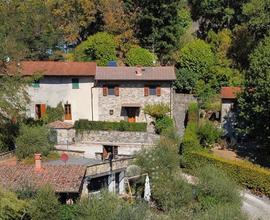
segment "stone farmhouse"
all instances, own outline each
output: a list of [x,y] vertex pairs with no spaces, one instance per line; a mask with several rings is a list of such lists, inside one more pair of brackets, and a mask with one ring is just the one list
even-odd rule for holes
[[173,109],[173,93],[172,82],[176,79],[174,67],[97,67],[95,62],[64,62],[42,61],[24,61],[20,63],[22,74],[26,76],[40,73],[43,77],[39,80],[33,83],[31,87],[28,89],[31,101],[28,110],[28,116],[36,119],[41,118],[46,111],[46,106],[55,107],[58,103],[62,102],[64,106],[65,112],[64,120],[68,122],[73,122],[80,119],[87,119],[93,121],[118,121],[125,120],[129,122],[148,122],[147,117],[143,112],[145,104],[157,103],[161,102],[166,103]]

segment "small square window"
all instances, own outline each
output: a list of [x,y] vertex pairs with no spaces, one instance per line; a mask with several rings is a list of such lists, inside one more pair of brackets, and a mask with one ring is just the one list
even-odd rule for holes
[[79,79],[77,78],[73,78],[72,81],[72,89],[79,89]]
[[115,87],[113,86],[108,86],[108,95],[115,95]]
[[39,80],[35,80],[32,84],[32,87],[35,88],[40,88],[40,81]]
[[150,86],[149,89],[149,94],[153,96],[156,95],[157,95],[156,90],[157,87],[155,86]]

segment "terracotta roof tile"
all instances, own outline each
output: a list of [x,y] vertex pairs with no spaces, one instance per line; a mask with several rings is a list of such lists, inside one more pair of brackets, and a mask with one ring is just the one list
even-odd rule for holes
[[48,165],[44,164],[42,167],[42,171],[35,171],[34,165],[24,165],[8,166],[0,165],[0,185],[7,188],[14,189],[18,189],[28,184],[33,184],[33,186],[38,188],[45,185],[51,185],[56,192],[79,192],[81,188],[86,169],[86,167],[78,165]]
[[94,76],[96,72],[96,63],[94,62],[66,62],[46,61],[22,61],[20,64],[21,69],[21,73],[24,75],[32,75],[40,71],[42,75],[49,76]]
[[72,124],[65,122],[61,121],[57,120],[59,121],[55,121],[48,124],[49,127],[57,129],[70,129],[74,127]]
[[221,90],[221,98],[224,99],[236,99],[237,93],[238,93],[242,90],[241,89],[240,87],[222,87]]
[[[162,67],[139,67],[141,68],[135,67],[97,67],[96,80],[139,80],[146,81],[144,80],[155,81],[172,81],[176,79],[175,70],[176,69],[172,66],[166,66]],[[139,72],[138,71],[138,69],[141,74],[135,74]]]

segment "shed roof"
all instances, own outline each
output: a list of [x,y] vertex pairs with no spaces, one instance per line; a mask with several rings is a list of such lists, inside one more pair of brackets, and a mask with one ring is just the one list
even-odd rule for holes
[[96,78],[96,80],[106,80],[111,81],[109,80],[119,81],[123,80],[142,81],[172,81],[176,79],[175,70],[174,66],[165,66],[161,67],[97,67]]
[[95,76],[96,72],[96,63],[94,62],[66,62],[46,61],[22,61],[20,64],[19,68],[21,69],[21,73],[24,75],[32,75],[36,73],[41,73],[42,75],[49,76]]
[[64,192],[72,192],[77,193],[80,191],[83,179],[85,175],[86,170],[86,166],[74,165],[52,165],[42,164],[42,171],[35,171],[35,165],[16,165],[14,166],[0,165],[0,185],[7,188],[14,189],[19,189],[27,184],[33,184],[33,186],[38,188],[47,185],[51,185],[54,190],[59,193]]
[[236,99],[237,95],[237,92],[238,94],[241,90],[241,88],[239,87],[222,87],[221,90],[221,98],[224,99]]

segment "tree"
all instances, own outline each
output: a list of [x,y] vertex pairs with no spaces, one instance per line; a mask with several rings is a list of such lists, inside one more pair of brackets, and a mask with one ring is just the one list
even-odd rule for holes
[[188,8],[186,5],[185,1],[174,0],[170,1],[163,0],[159,0],[154,3],[150,0],[136,0],[132,2],[133,6],[132,5],[133,10],[137,9],[138,15],[136,21],[136,35],[139,40],[142,47],[145,48],[153,49],[160,59],[161,63],[167,63],[170,59],[170,54],[178,48],[180,37],[185,31],[191,22]]
[[270,26],[270,13],[269,15],[270,7],[270,0],[251,0],[243,6],[243,14],[246,16],[248,25],[255,34],[256,34],[258,38],[262,38],[269,30]]
[[187,44],[180,51],[179,69],[177,73],[177,77],[176,84],[177,88],[183,91],[191,91],[195,89],[196,84],[200,79],[207,83],[212,77],[211,70],[215,62],[214,55],[211,49],[211,46],[202,40],[197,39]]
[[30,206],[30,214],[33,220],[46,220],[44,219],[56,220],[60,219],[60,203],[58,202],[58,198],[56,197],[54,192],[52,188],[50,186],[46,186],[38,190],[36,197],[31,203]]
[[62,0],[46,0],[46,2],[53,16],[53,17],[57,24],[57,28],[64,34],[64,40],[69,44],[75,44],[86,38],[90,33],[93,33],[92,28],[90,28],[97,18],[95,18],[97,11],[95,1],[91,0],[68,0],[70,1]]
[[240,24],[242,20],[243,22],[242,5],[249,0],[233,1],[235,0],[191,0],[192,10],[192,14],[193,20],[198,20],[200,27],[199,33],[201,37],[206,37],[209,30],[213,30],[217,32],[225,28],[233,29],[236,24]]
[[243,134],[252,139],[263,145],[268,146],[270,139],[270,128],[269,124],[270,118],[270,71],[269,67],[270,63],[270,38],[268,35],[258,46],[250,56],[250,66],[245,76],[245,80],[244,84],[245,88],[238,100],[239,111],[237,115],[237,126]]
[[43,126],[34,126],[22,125],[20,129],[19,135],[16,139],[16,144],[17,148],[16,150],[16,154],[19,159],[23,159],[27,157],[33,157],[35,153],[40,153],[45,156],[47,156],[50,151],[51,149],[52,151],[53,146],[52,142],[50,140],[50,131],[47,127]]
[[87,38],[87,40],[83,42],[75,48],[74,55],[75,60],[78,61],[96,61],[98,65],[103,66],[107,65],[109,61],[117,60],[116,55],[116,44],[113,36],[109,34],[104,32],[100,32]]
[[154,66],[156,59],[155,55],[148,50],[140,47],[134,47],[129,50],[126,56],[126,63],[130,66],[134,66],[138,65],[145,66]]

